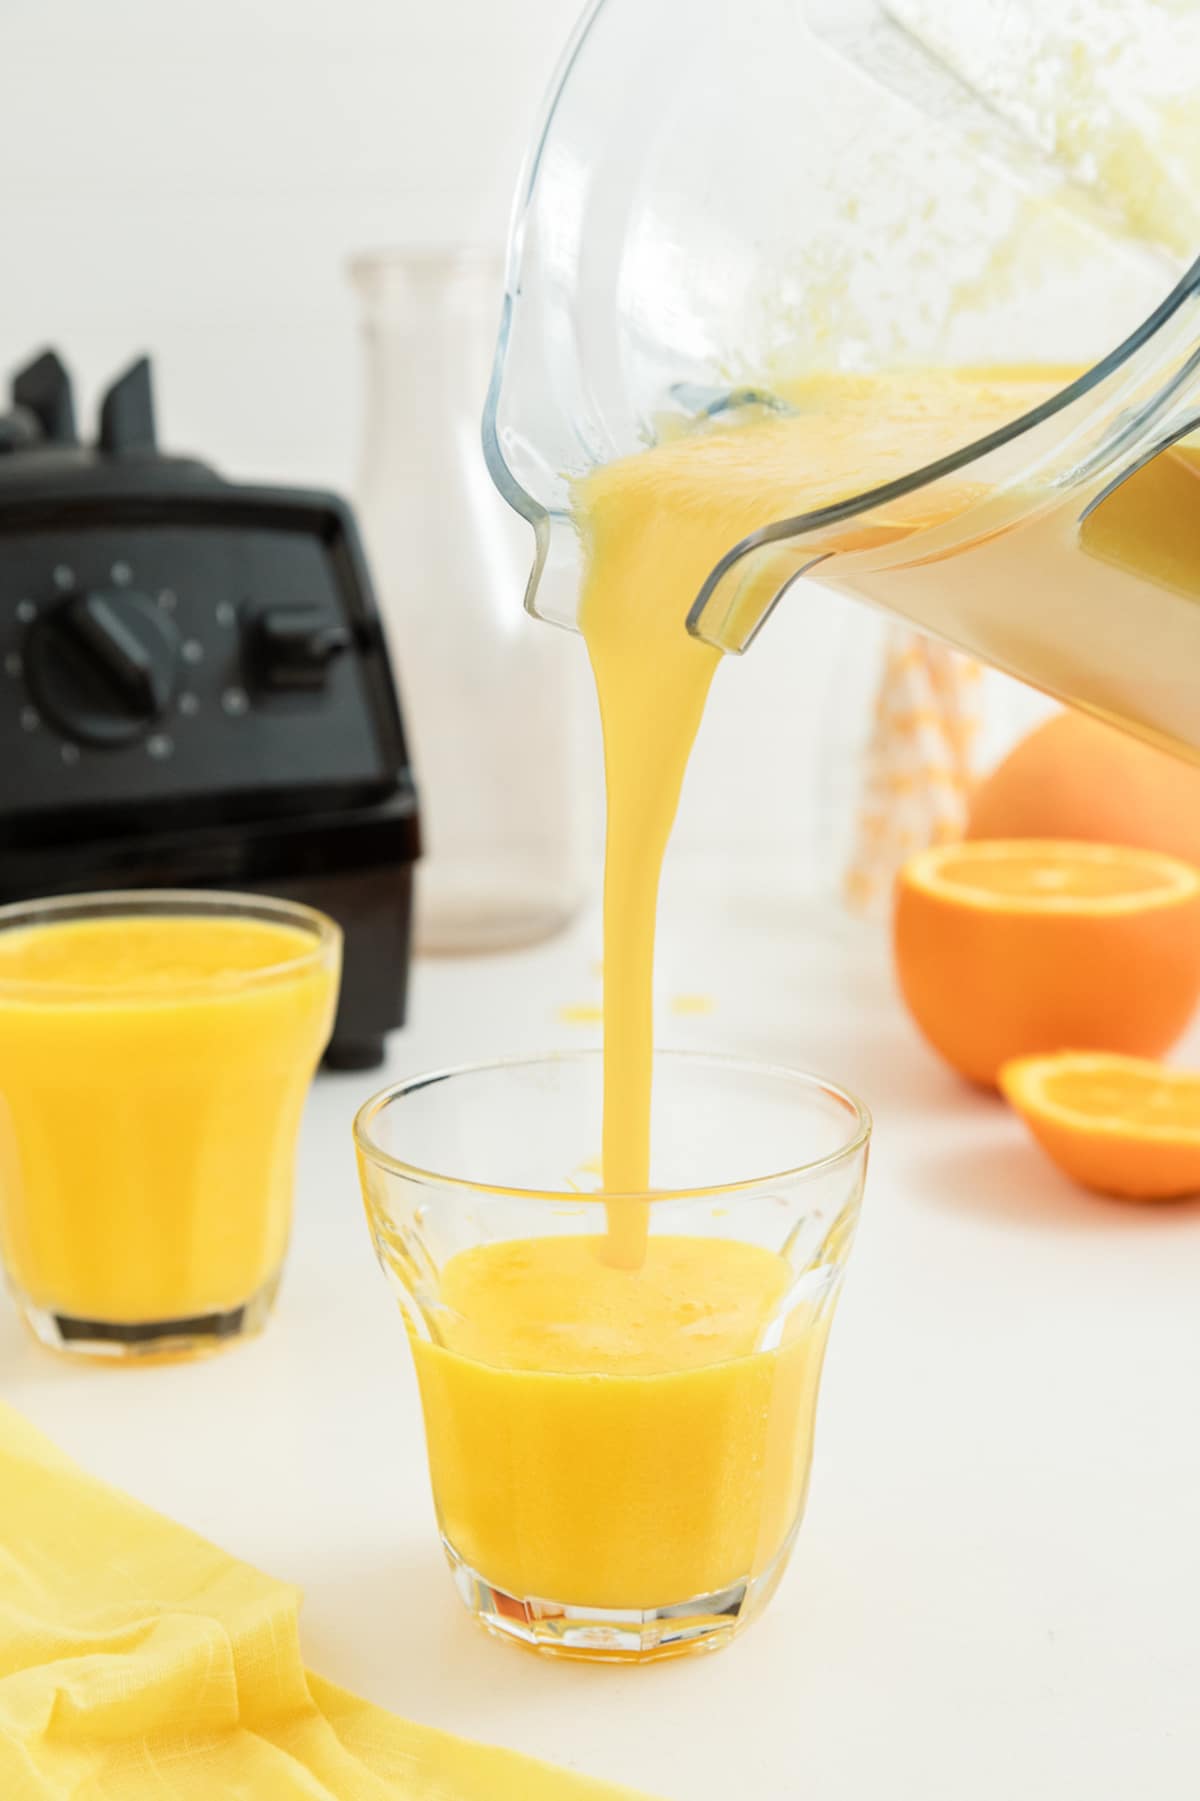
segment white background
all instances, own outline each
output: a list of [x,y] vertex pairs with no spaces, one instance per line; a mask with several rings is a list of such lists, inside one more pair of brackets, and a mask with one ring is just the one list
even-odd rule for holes
[[359,404],[354,302],[344,272],[352,253],[395,244],[502,242],[525,133],[577,9],[575,0],[522,0],[506,7],[473,0],[173,0],[54,0],[5,0],[0,19],[5,101],[0,127],[6,256],[0,307],[0,358],[13,362],[45,340],[59,342],[92,396],[115,367],[143,347],[156,353],[163,415],[172,444],[209,453],[232,473],[348,485],[353,474]]

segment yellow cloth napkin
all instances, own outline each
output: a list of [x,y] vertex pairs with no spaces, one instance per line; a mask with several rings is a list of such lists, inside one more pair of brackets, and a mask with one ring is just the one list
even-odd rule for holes
[[401,1720],[305,1672],[299,1647],[299,1592],[233,1559],[199,1537],[87,1475],[12,1410],[0,1404],[0,1797],[8,1801],[351,1801],[634,1801],[628,1792]]

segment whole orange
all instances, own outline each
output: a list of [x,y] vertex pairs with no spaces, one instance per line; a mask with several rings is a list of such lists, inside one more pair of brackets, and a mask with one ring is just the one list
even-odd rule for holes
[[894,918],[894,956],[901,992],[925,1039],[958,1071],[977,1083],[994,1086],[1001,1066],[1011,1058],[1064,1050],[1105,1050],[1156,1058],[1181,1036],[1200,998],[1200,871],[1181,860],[1145,850],[1061,841],[1026,840],[966,843],[927,850],[908,860],[898,879]]
[[1021,742],[978,787],[970,810],[966,836],[973,839],[1020,838],[1074,839],[1138,846],[1171,854],[1200,865],[1200,766],[1181,760],[1084,715],[1069,710],[1051,717]]

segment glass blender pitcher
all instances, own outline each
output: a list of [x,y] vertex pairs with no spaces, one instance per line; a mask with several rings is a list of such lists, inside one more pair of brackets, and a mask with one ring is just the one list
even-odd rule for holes
[[1188,439],[1200,426],[1200,262],[1200,132],[1200,9],[1158,0],[1003,4],[955,9],[950,0],[898,0],[886,7],[841,0],[595,0],[567,50],[517,194],[500,339],[484,421],[485,452],[497,487],[534,526],[538,546],[526,604],[544,619],[575,625],[581,552],[571,510],[571,482],[597,466],[713,420],[750,421],[787,407],[781,391],[805,373],[1030,364],[1061,370],[1057,391],[1027,414],[892,481],[807,513],[786,514],[726,549],[694,599],[688,629],[724,651],[742,652],[799,576],[864,598],[1025,681],[1175,750],[1200,757],[1200,452]]

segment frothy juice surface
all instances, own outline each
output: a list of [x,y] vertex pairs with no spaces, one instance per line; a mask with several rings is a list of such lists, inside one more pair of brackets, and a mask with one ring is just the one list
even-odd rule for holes
[[130,917],[39,924],[0,932],[0,1235],[10,1278],[35,1305],[85,1319],[126,1323],[182,1318],[236,1306],[250,1298],[280,1268],[289,1231],[295,1135],[305,1094],[331,1027],[337,987],[337,953],[314,957],[314,937],[299,928],[233,917]]
[[544,1238],[495,1243],[458,1253],[444,1267],[440,1345],[413,1338],[427,1431],[431,1472],[442,1531],[462,1556],[509,1592],[604,1608],[655,1608],[717,1591],[766,1568],[781,1549],[801,1509],[810,1464],[813,1413],[828,1320],[795,1309],[782,1345],[763,1351],[762,1338],[792,1279],[787,1262],[773,1253],[732,1239],[652,1236],[636,1272],[610,1266],[600,1238]]

